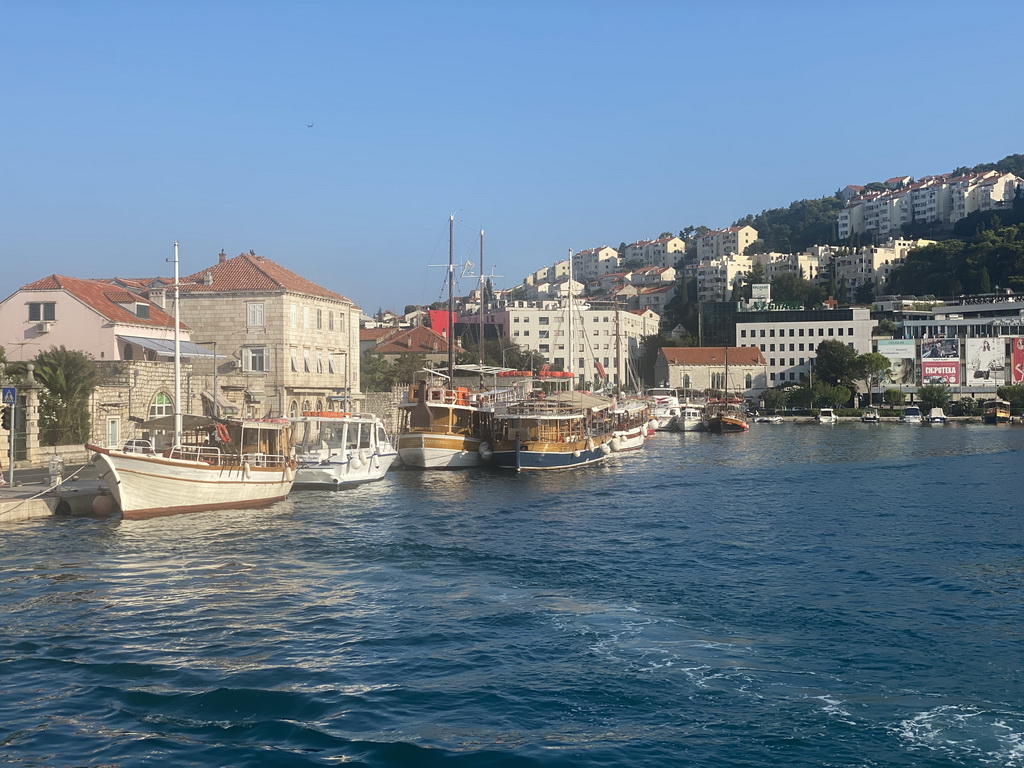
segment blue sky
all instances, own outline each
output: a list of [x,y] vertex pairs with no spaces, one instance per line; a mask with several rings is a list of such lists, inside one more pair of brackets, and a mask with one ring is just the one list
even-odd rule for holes
[[354,300],[367,312],[444,299],[444,269],[448,214],[456,214],[456,261],[478,259],[478,230],[486,230],[486,262],[498,288],[512,287],[530,272],[579,249],[649,238],[693,224],[724,228],[743,215],[896,175],[924,176],[1024,152],[1024,117],[1014,33],[1024,23],[1024,3],[1013,2],[616,2],[536,1],[416,2],[4,0],[0,25],[2,194],[0,221],[0,295],[51,273],[90,277],[166,275],[173,241],[180,241],[183,275],[250,249]]

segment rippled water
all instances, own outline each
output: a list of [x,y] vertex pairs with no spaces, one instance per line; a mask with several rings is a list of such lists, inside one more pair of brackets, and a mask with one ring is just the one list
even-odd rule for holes
[[646,449],[582,471],[536,475],[394,472],[383,482],[338,494],[302,493],[268,510],[187,515],[146,521],[56,520],[1,526],[0,759],[6,765],[389,766],[1024,766],[1024,538],[1021,511],[1024,429],[1018,427],[757,424],[748,435],[658,435]]

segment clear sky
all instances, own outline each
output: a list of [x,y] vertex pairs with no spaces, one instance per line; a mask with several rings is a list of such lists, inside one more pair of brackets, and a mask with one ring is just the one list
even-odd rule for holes
[[507,0],[385,2],[226,0],[3,0],[0,4],[0,298],[49,273],[88,277],[169,275],[172,242],[180,241],[182,275],[251,249],[355,301],[367,312],[443,299],[447,243],[448,215],[456,214],[456,261],[478,260],[478,230],[485,229],[486,266],[497,288],[511,288],[530,272],[581,249],[651,238],[690,224],[724,228],[743,215],[898,175],[924,176],[1024,152],[1024,107],[1018,39],[1024,16],[1020,0],[871,2]]

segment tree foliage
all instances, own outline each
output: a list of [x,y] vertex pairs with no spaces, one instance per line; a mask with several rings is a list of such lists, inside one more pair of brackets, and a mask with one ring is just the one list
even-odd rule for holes
[[944,384],[926,384],[918,388],[917,395],[917,400],[920,407],[925,414],[933,408],[941,408],[945,409],[949,408],[951,396],[949,387]]
[[981,229],[971,236],[946,240],[910,251],[903,265],[893,270],[889,277],[888,292],[924,295],[953,296],[965,293],[988,293],[996,286],[1024,292],[1024,203],[1021,211],[1004,211],[1003,217],[1016,213],[1021,222],[1003,226],[1003,220],[997,215],[989,216],[988,224],[991,228]]
[[792,302],[801,303],[804,307],[809,309],[819,306],[827,297],[824,289],[811,283],[795,273],[784,273],[779,275],[771,282],[772,298],[774,302]]
[[856,358],[857,378],[865,383],[865,391],[870,395],[875,387],[879,387],[882,377],[891,369],[891,360],[883,355],[876,353],[865,353]]
[[853,348],[836,339],[829,339],[820,343],[817,348],[814,369],[815,377],[822,382],[835,386],[840,385],[852,389],[854,381],[859,377],[859,373],[857,360],[858,356]]
[[42,387],[39,405],[40,442],[45,445],[66,445],[87,442],[90,436],[91,424],[89,409],[89,400],[99,381],[99,373],[94,360],[84,353],[60,346],[41,352],[33,361],[35,378]]
[[758,231],[758,240],[764,241],[761,252],[797,253],[815,244],[835,243],[838,214],[844,204],[841,198],[833,196],[816,199],[793,201],[788,208],[769,209],[757,214],[750,214],[736,221],[735,226],[749,225]]

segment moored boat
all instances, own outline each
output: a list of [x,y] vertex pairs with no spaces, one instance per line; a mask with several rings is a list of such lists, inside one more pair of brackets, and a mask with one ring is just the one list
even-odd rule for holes
[[820,411],[815,418],[816,422],[820,424],[834,424],[838,422],[838,417],[833,408],[825,407],[818,410]]
[[468,388],[450,386],[446,377],[432,371],[433,383],[423,379],[411,386],[399,408],[403,423],[398,439],[398,452],[404,466],[421,469],[459,469],[479,466],[481,462],[481,450],[487,451],[483,434],[490,412],[481,407],[481,393],[470,393]]
[[704,413],[703,422],[707,431],[717,434],[734,433],[747,431],[749,426],[741,406],[742,401],[737,398],[721,398],[709,400]]
[[679,412],[674,421],[673,431],[689,432],[702,431],[705,429],[702,410],[696,405],[692,403],[682,403],[679,408]]
[[1009,423],[1011,419],[1011,407],[1008,401],[1001,399],[994,399],[985,402],[983,405],[983,423],[992,425]]
[[297,466],[293,490],[336,490],[382,479],[397,458],[397,453],[380,418],[371,413],[308,412],[293,420],[297,449]]
[[634,450],[642,448],[646,440],[649,422],[651,417],[649,403],[642,399],[630,398],[616,403],[611,412],[613,423],[613,431],[612,438],[609,444],[613,452],[620,452]]
[[286,419],[215,420],[202,417],[188,417],[195,427],[177,437],[173,446],[161,453],[143,453],[86,445],[93,453],[90,459],[127,520],[177,513],[221,509],[237,509],[263,506],[285,498],[291,490],[295,475],[295,463],[291,455],[290,425]]
[[135,444],[124,450],[86,445],[92,453],[90,458],[126,520],[187,512],[264,506],[287,497],[294,483],[295,463],[292,453],[290,422],[286,419],[219,419],[181,414],[181,361],[180,344],[178,245],[174,243],[174,415],[144,422],[143,427],[162,430],[173,429],[171,446],[162,452],[137,452]]
[[926,419],[928,423],[945,423],[947,419],[946,415],[941,407],[935,407],[930,409],[929,413]]
[[921,409],[917,406],[906,406],[903,410],[900,420],[905,423],[911,423],[920,424],[922,421]]
[[525,471],[564,469],[583,466],[603,461],[612,450],[613,422],[610,416],[611,401],[606,398],[579,392],[563,392],[541,397],[535,397],[496,407],[492,422],[493,460],[497,467]]
[[880,417],[879,410],[873,406],[868,406],[863,412],[861,416],[861,421],[865,423],[880,423]]
[[656,431],[672,431],[675,427],[675,423],[680,411],[680,401],[676,390],[668,387],[649,388],[646,392],[651,404],[651,421]]

